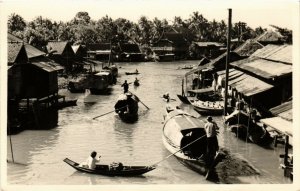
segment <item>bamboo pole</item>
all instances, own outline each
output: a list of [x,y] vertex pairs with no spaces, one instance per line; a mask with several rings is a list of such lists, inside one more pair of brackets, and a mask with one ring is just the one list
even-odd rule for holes
[[229,13],[228,21],[228,25],[227,42],[227,49],[226,64],[226,68],[225,85],[225,91],[224,108],[224,117],[227,113],[227,109],[228,95],[228,76],[229,70],[230,54],[230,50],[231,34],[231,23],[232,13],[232,9],[228,9]]

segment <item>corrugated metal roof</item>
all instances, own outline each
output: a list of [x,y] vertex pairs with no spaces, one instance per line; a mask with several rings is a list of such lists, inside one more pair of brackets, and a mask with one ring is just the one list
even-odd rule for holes
[[249,71],[255,74],[265,78],[268,79],[281,76],[292,73],[292,65],[284,64],[285,63],[275,62],[271,61],[262,59],[255,59],[255,60],[247,62],[243,61],[244,62],[234,62],[230,64],[232,65],[242,69]]
[[[246,96],[251,96],[268,90],[272,88],[273,86],[258,79],[242,72],[234,69],[231,69],[229,72],[229,78],[228,85],[230,85],[232,87],[236,88],[237,91],[244,94]],[[219,72],[218,74],[223,77],[225,76],[225,71],[221,71],[223,72]]]
[[285,120],[279,117],[273,117],[269,118],[261,119],[260,121],[265,124],[277,130],[282,133],[292,136],[293,136],[293,127],[292,122]]
[[252,58],[261,58],[276,61],[285,63],[290,64],[292,64],[292,45],[268,45],[263,48],[258,50],[251,55]]
[[61,70],[65,69],[63,67],[53,62],[39,61],[33,61],[35,62],[30,62],[34,65],[48,72],[52,72]]
[[292,109],[292,101],[288,101],[290,102],[286,102],[280,105],[270,109],[270,111],[273,115],[278,116],[284,119],[291,121],[293,120]]

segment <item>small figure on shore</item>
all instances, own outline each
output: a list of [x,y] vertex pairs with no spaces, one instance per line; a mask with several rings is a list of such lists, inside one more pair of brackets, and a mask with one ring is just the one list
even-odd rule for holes
[[101,156],[97,157],[100,159],[96,159],[97,152],[95,151],[94,150],[88,158],[86,162],[88,167],[88,168],[93,169],[97,168],[96,167],[96,163],[100,162],[100,160]]
[[136,71],[134,72],[138,73],[140,72],[136,69]]
[[127,80],[125,80],[123,84],[120,86],[124,88],[124,93],[127,93],[129,88],[129,83],[128,85]]
[[213,120],[211,116],[208,116],[207,118],[207,122],[204,127],[205,127],[206,134],[207,138],[207,151],[208,159],[212,159],[216,154],[216,153],[219,149],[217,137],[218,130],[218,126],[217,125]]

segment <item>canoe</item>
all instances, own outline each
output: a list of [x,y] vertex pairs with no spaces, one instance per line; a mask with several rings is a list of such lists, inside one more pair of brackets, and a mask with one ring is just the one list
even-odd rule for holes
[[118,98],[118,99],[114,107],[115,108],[115,112],[118,113],[119,116],[121,120],[128,123],[132,123],[138,120],[138,101],[135,95],[131,95],[121,94]]
[[[183,164],[189,168],[201,174],[205,175],[208,170],[209,162],[206,158],[206,150],[207,148],[206,135],[204,127],[205,123],[204,122],[189,114],[182,111],[182,110],[166,108],[167,112],[165,119],[164,125],[162,131],[162,135],[163,143],[165,147],[170,153],[174,153],[174,156]],[[189,144],[194,141],[195,143]],[[191,144],[188,146],[186,145]]]
[[154,170],[156,168],[153,166],[123,166],[120,168],[113,168],[109,165],[99,164],[98,166],[97,164],[95,169],[91,169],[84,167],[83,168],[80,164],[73,161],[67,158],[66,157],[63,161],[65,162],[77,170],[83,172],[100,175],[113,176],[136,176],[141,175],[150,171]]
[[137,75],[141,73],[138,72],[125,72],[126,75]]
[[222,115],[224,110],[223,102],[219,101],[213,102],[206,101],[208,102],[206,102],[198,100],[191,103],[195,111],[196,110],[199,114],[204,115]]

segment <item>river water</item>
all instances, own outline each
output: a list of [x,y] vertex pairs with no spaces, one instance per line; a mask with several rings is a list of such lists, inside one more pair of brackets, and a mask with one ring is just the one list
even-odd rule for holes
[[[92,175],[78,172],[62,161],[67,157],[78,162],[84,161],[94,149],[102,156],[101,163],[121,162],[126,165],[150,165],[161,160],[170,154],[164,147],[162,143],[161,132],[166,103],[161,97],[165,92],[169,92],[171,97],[177,100],[169,103],[174,106],[179,105],[193,114],[199,116],[190,106],[182,104],[175,95],[181,93],[181,80],[186,70],[177,70],[179,66],[197,64],[199,61],[179,61],[181,62],[157,63],[152,62],[142,63],[119,63],[119,76],[117,85],[113,86],[110,95],[91,95],[84,100],[84,94],[72,94],[65,90],[58,92],[72,98],[78,98],[77,106],[65,108],[59,111],[59,117],[58,126],[50,130],[27,130],[11,137],[15,160],[18,164],[7,163],[7,184],[44,185],[79,185],[156,184],[212,184],[212,182],[206,181],[204,177],[185,167],[172,157],[159,164],[158,168],[140,177],[121,178]],[[249,178],[240,178],[245,183],[277,183],[282,184],[292,182],[283,176],[283,171],[279,166],[281,161],[278,157],[283,151],[282,144],[275,148],[265,148],[238,139],[225,128],[221,127],[219,142],[220,146],[244,158],[260,171],[260,175]],[[137,76],[140,80],[141,85],[135,89],[131,83],[129,90],[140,98],[142,102],[148,106],[150,111],[139,102],[139,120],[133,124],[124,124],[114,112],[92,120],[93,117],[112,111],[117,98],[122,91],[121,84],[125,79],[129,82],[133,82],[136,76],[126,76],[124,72],[130,72],[138,69],[141,74]],[[7,158],[11,162],[11,152],[9,140],[7,143]],[[222,117],[215,118],[221,126]],[[92,102],[94,103],[85,103],[85,101]]]

